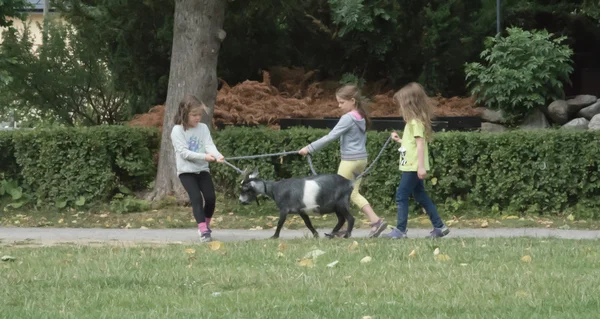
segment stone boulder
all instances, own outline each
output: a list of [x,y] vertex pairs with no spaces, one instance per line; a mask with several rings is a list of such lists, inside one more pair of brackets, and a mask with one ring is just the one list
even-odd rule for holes
[[598,100],[596,96],[590,95],[578,95],[573,98],[566,101],[569,106],[573,109],[577,109],[577,111],[596,102]]
[[579,116],[577,117],[583,117],[589,120],[591,120],[595,115],[600,114],[600,100],[597,101],[597,102],[580,110],[577,115]]
[[566,129],[583,130],[587,130],[589,125],[590,121],[584,118],[577,118],[570,121],[561,127],[561,129]]
[[506,121],[505,119],[502,111],[497,111],[484,107],[480,107],[476,109],[481,113],[481,119],[486,122],[496,123],[500,124],[504,124]]
[[550,125],[545,115],[540,109],[536,109],[524,120],[520,127],[523,130],[529,130],[544,129],[550,127]]
[[503,125],[486,122],[482,122],[481,125],[481,131],[484,132],[496,133],[503,132],[507,130]]
[[553,102],[548,106],[548,115],[552,121],[558,124],[562,125],[568,122],[570,117],[569,110],[569,106],[567,102],[563,100],[557,100]]
[[594,116],[589,123],[588,128],[590,130],[600,130],[600,114],[598,114]]

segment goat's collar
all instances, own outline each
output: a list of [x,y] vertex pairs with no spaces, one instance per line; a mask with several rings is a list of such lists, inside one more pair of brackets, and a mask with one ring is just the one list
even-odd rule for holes
[[260,183],[261,181],[263,187],[262,192],[264,194],[270,197],[271,195],[271,188],[268,182],[264,180],[260,180]]

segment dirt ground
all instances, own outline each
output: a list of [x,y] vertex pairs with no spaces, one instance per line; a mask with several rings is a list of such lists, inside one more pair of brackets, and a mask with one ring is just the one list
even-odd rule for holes
[[[212,124],[216,126],[229,125],[266,125],[278,129],[280,118],[310,118],[339,117],[341,114],[335,98],[335,90],[339,87],[339,83],[332,81],[322,81],[314,80],[319,71],[315,70],[308,72],[301,68],[285,68],[280,67],[262,72],[263,78],[261,82],[248,80],[233,86],[220,79]],[[392,99],[394,91],[385,88],[381,80],[370,85],[364,91],[370,98],[370,115],[376,117],[384,117],[399,116],[398,109]],[[437,102],[436,116],[479,116],[474,97],[443,97],[438,95],[432,98]],[[148,113],[137,115],[128,124],[134,126],[149,126],[162,128],[165,105],[156,105]]]

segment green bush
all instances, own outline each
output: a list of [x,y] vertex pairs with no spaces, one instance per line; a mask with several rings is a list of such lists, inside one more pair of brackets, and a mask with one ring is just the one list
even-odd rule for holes
[[[515,212],[543,214],[558,214],[582,205],[591,209],[584,212],[591,217],[599,217],[590,210],[600,208],[600,171],[599,167],[600,149],[596,147],[600,142],[600,132],[570,132],[546,130],[537,132],[520,131],[497,134],[452,132],[437,134],[431,145],[434,158],[426,187],[435,202],[443,212],[461,215],[466,212],[486,215],[510,211]],[[229,128],[214,135],[216,145],[226,157],[280,152],[297,150],[327,133],[326,130],[295,129],[276,131],[267,129]],[[401,174],[398,169],[399,156],[396,145],[389,145],[361,185],[361,192],[378,209],[395,209],[395,193]],[[248,160],[236,160],[231,163],[241,168],[258,167],[262,177],[279,179],[295,176],[309,176],[311,172],[305,158],[298,155]],[[339,143],[335,142],[312,157],[317,173],[335,173],[340,160]],[[226,191],[235,196],[239,190],[240,176],[227,165],[212,165],[211,170],[221,191]],[[370,162],[375,158],[390,134],[385,132],[369,132],[367,145]]]
[[481,54],[484,63],[475,62],[466,64],[466,78],[472,94],[476,95],[478,103],[483,103],[490,108],[504,111],[509,121],[514,122],[522,119],[530,113],[533,109],[544,106],[550,100],[563,98],[563,82],[569,82],[569,75],[573,70],[571,56],[573,52],[567,45],[560,44],[567,38],[562,36],[551,40],[552,35],[545,31],[524,31],[519,28],[508,28],[508,36],[502,37],[488,38],[485,45],[486,49]]
[[[0,134],[0,155],[13,154],[14,162],[9,156],[6,164],[2,161],[2,174],[6,170],[9,176],[17,175],[24,191],[32,196],[37,206],[55,205],[60,208],[67,206],[82,206],[88,201],[106,201],[120,188],[124,187],[134,190],[144,189],[154,179],[156,172],[153,156],[158,147],[158,132],[154,129],[143,129],[120,126],[98,126],[89,128],[65,128],[43,129]],[[15,166],[15,161],[18,166],[18,174],[11,173]]]

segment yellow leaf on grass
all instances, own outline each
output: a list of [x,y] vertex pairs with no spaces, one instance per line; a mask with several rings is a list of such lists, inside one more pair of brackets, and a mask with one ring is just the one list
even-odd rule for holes
[[435,177],[434,176],[431,180],[432,185],[436,185],[437,183],[437,178]]
[[171,222],[172,221],[172,217],[170,216],[168,216],[167,219],[167,221]]
[[523,262],[532,262],[532,257],[530,255],[527,255],[523,256],[520,260]]
[[519,290],[515,292],[515,295],[523,297],[528,296],[529,296],[529,293],[526,292],[522,290]]
[[192,268],[192,264],[190,263],[191,264],[187,265],[187,268]]
[[508,216],[502,216],[502,219],[508,220],[519,219],[519,217],[518,216],[510,215]]
[[278,252],[277,258],[278,257],[279,258],[284,257],[284,254],[282,252]]
[[368,256],[364,257],[364,258],[360,260],[360,263],[368,263],[372,261],[372,258],[369,256]]
[[351,276],[347,275],[349,276],[344,276],[343,279],[348,280],[353,276]]
[[440,249],[438,248],[436,248],[433,253],[434,256],[436,256],[440,254]]
[[283,251],[288,248],[287,244],[281,243],[278,245],[278,249],[281,251]]
[[188,254],[194,254],[196,252],[195,249],[189,248],[187,249],[185,249],[184,252]]
[[486,228],[490,225],[489,224],[487,220],[485,222],[484,220],[481,224],[481,228]]
[[60,224],[64,222],[64,219],[60,218],[62,219],[59,219],[58,223]]
[[439,261],[446,261],[450,260],[450,257],[446,254],[440,254],[436,256],[435,255],[435,259]]
[[297,264],[298,266],[307,267],[311,268],[314,267],[314,264],[312,259],[302,258]]
[[215,251],[216,251],[220,249],[224,246],[222,242],[218,241],[212,241],[208,243],[207,244],[210,250]]
[[414,248],[408,256],[408,257],[412,257],[411,258],[416,256],[417,252]]
[[567,217],[568,220],[570,221],[574,221],[575,219],[575,217],[571,214],[570,213]]
[[358,248],[359,245],[357,241],[353,241],[348,247],[348,250],[356,250],[354,249]]

